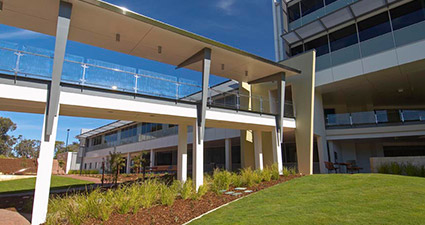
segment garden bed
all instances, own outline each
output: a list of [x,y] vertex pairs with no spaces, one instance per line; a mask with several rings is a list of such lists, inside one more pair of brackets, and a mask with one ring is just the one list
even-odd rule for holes
[[114,212],[107,221],[103,221],[91,218],[82,223],[87,225],[96,224],[154,224],[159,224],[163,225],[170,224],[182,224],[207,212],[213,209],[237,199],[275,185],[301,176],[299,175],[291,175],[287,176],[280,176],[278,180],[265,181],[246,189],[253,191],[250,193],[246,193],[243,191],[237,191],[233,188],[226,191],[234,191],[242,194],[236,196],[225,194],[216,194],[210,191],[198,200],[188,199],[184,200],[180,198],[176,199],[173,205],[169,206],[162,205],[158,205],[148,209],[140,209],[137,213],[121,214]]

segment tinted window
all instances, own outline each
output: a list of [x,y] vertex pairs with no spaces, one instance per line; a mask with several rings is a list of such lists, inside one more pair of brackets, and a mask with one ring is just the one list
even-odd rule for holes
[[425,9],[424,11],[425,5],[425,0],[416,0],[398,7],[394,9],[390,10],[391,17],[392,19],[393,29],[396,30],[410,25],[425,20]]
[[296,4],[289,7],[288,6],[289,22],[292,22],[300,18],[300,12],[299,3],[296,3]]
[[324,7],[323,2],[323,0],[303,0],[302,2],[301,0],[302,15],[304,16],[315,11],[320,8]]
[[325,4],[328,5],[338,0],[325,0]]
[[121,130],[121,138],[123,139],[135,136],[137,135],[137,125],[133,125],[133,126],[128,127]]
[[294,56],[298,54],[303,53],[303,47],[304,46],[301,45],[291,48],[291,56]]
[[355,24],[347,27],[337,31],[330,33],[331,51],[335,51],[355,44],[358,43],[358,42]]
[[107,143],[111,143],[117,141],[117,132],[115,131],[116,132],[112,132],[105,135],[105,137],[104,142]]
[[102,136],[98,136],[94,138],[93,139],[93,146],[101,144],[102,140]]
[[362,21],[358,23],[358,27],[359,31],[360,41],[364,41],[375,37],[386,33],[391,32],[391,26],[389,22],[388,14],[389,13],[386,12],[382,13]]
[[328,41],[327,36],[322,36],[322,37],[315,39],[306,43],[305,44],[305,50],[307,51],[312,49],[316,49],[316,56],[320,56],[329,53]]

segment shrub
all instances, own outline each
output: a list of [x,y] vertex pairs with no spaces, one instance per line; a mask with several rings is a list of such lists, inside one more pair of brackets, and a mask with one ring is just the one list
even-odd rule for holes
[[290,175],[295,175],[299,172],[297,172],[297,168],[295,167],[291,167],[289,170]]
[[150,179],[152,180],[148,180],[142,183],[143,185],[139,186],[141,187],[141,193],[140,193],[143,197],[140,199],[143,207],[145,208],[149,208],[157,201],[159,193],[159,187],[158,182],[154,179]]
[[244,169],[241,172],[241,180],[242,185],[241,186],[251,187],[256,184],[261,182],[261,176],[259,172],[258,171],[254,171],[249,167]]
[[171,206],[174,202],[176,198],[177,194],[177,190],[164,184],[161,184],[160,187],[160,201],[162,205],[164,205]]
[[390,174],[391,172],[391,168],[389,164],[385,163],[383,164],[381,164],[378,168],[378,173],[386,174]]
[[279,168],[277,163],[274,163],[274,165],[273,163],[271,167],[272,177],[270,177],[274,180],[278,180],[280,176],[280,173]]
[[223,170],[225,171],[219,171],[221,170],[218,169],[214,170],[212,183],[211,188],[215,193],[219,193],[221,189],[222,190],[228,190],[232,181],[232,175],[230,172]]
[[180,192],[182,199],[186,199],[190,198],[193,192],[193,183],[191,179],[189,179],[191,178],[187,179],[187,181],[183,184],[181,189]]
[[402,166],[401,168],[400,164],[394,162],[390,164],[391,170],[391,174],[402,175]]
[[288,167],[283,167],[282,174],[283,172],[283,176],[287,177],[291,174],[290,169],[286,168]]
[[199,190],[195,193],[193,193],[192,198],[194,200],[198,200],[208,192],[208,186],[206,185],[202,185],[197,189]]
[[[94,169],[92,170],[81,170],[81,174],[87,175],[88,174],[99,174],[99,171]],[[71,170],[67,172],[69,173],[67,174],[80,174],[80,170]]]
[[420,168],[415,166],[410,163],[403,165],[403,170],[406,175],[411,176],[420,176],[421,173]]
[[271,180],[272,178],[273,172],[271,168],[267,166],[263,169],[263,170],[261,174],[262,178],[262,180],[267,182]]
[[243,183],[241,175],[234,173],[232,173],[231,176],[231,185],[235,187],[238,187],[243,186]]
[[[110,195],[102,193],[99,189],[97,189],[87,195],[86,206],[88,216],[95,218],[100,219],[104,221],[108,220],[110,215],[114,209],[113,210],[112,200],[110,196],[109,198]],[[112,193],[111,191],[108,192]]]

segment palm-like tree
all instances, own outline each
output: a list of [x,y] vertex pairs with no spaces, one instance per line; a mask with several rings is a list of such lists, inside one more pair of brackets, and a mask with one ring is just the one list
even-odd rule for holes
[[132,158],[133,164],[132,168],[136,171],[137,175],[138,174],[140,173],[140,169],[142,166],[142,154],[137,154],[139,155],[136,155]]
[[115,153],[110,152],[109,155],[110,155],[109,160],[111,171],[111,173],[114,177],[114,183],[117,184],[119,173],[121,168],[124,167],[125,167],[125,159],[122,157],[120,152],[113,152]]

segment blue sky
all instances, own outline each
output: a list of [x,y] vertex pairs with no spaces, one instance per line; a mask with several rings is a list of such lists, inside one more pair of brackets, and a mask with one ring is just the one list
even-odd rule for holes
[[[218,0],[210,1],[188,0],[181,1],[171,0],[106,0],[111,3],[181,28],[244,50],[269,59],[274,60],[274,51],[271,0]],[[176,70],[171,66],[127,55],[85,45],[69,41],[67,47],[67,53],[105,61],[127,66],[139,68],[199,81],[201,77],[199,73],[186,70]],[[54,37],[6,26],[0,24],[0,41],[6,41],[52,50],[54,49]],[[41,135],[41,127],[43,120],[43,115],[7,112],[0,111],[0,117],[9,117],[18,125],[18,129],[12,135],[22,135],[27,138],[40,139]],[[66,141],[66,130],[70,128],[70,137],[69,142],[76,141],[75,136],[79,134],[81,128],[94,128],[112,121],[107,120],[84,118],[79,118],[60,116],[59,121],[57,140]],[[210,80],[210,85],[224,81],[223,78],[215,77]]]

